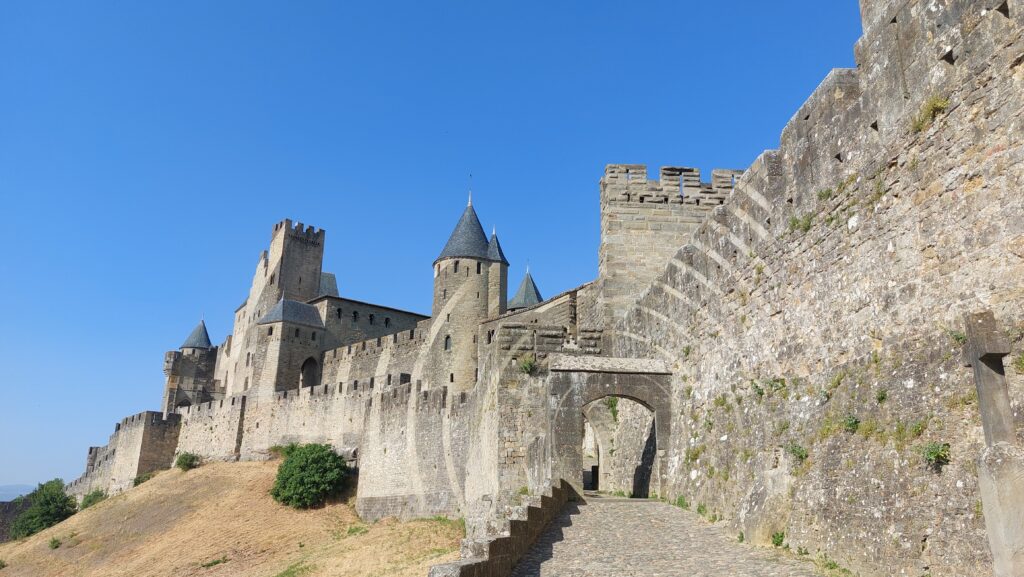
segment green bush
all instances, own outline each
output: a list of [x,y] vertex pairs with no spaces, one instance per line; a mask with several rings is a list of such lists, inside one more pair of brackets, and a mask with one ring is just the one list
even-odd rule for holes
[[1,570],[7,567],[7,565],[5,561],[1,559],[0,560],[0,570]]
[[52,550],[58,549],[62,544],[62,542],[59,538],[55,537],[51,538],[48,544],[49,548]]
[[108,497],[107,493],[99,489],[97,489],[85,495],[79,507],[79,510],[83,510],[96,504],[104,500]]
[[321,506],[328,497],[339,492],[348,473],[347,467],[343,459],[328,446],[321,444],[310,444],[291,447],[285,454],[285,458],[279,467],[271,494],[277,502],[297,508],[307,508]]
[[200,462],[200,457],[195,454],[187,452],[179,454],[174,465],[183,471],[188,471],[199,466]]
[[52,526],[72,516],[77,511],[76,500],[65,493],[63,480],[58,478],[41,484],[31,493],[26,498],[30,501],[30,506],[14,519],[10,529],[10,538],[17,539],[27,537]]
[[771,539],[772,544],[776,547],[780,547],[783,545],[785,538],[785,532],[776,532],[772,534]]
[[133,486],[137,487],[138,486],[152,479],[155,474],[154,472],[151,472],[135,477],[133,481]]
[[676,500],[675,505],[683,509],[689,509],[690,506],[685,496],[683,495],[679,495]]

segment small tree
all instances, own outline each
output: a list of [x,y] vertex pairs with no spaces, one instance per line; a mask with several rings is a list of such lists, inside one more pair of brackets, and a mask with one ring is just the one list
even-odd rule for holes
[[41,484],[31,493],[26,497],[31,505],[17,517],[11,525],[10,533],[11,538],[18,539],[30,536],[54,525],[73,515],[77,509],[75,499],[65,494],[63,481],[58,478]]
[[200,457],[194,453],[185,452],[178,455],[176,459],[175,466],[184,471],[188,471],[199,466],[200,462]]
[[83,510],[106,499],[109,496],[103,490],[97,489],[85,495],[79,507],[79,510]]
[[321,506],[328,497],[339,492],[348,473],[347,467],[343,459],[333,451],[331,447],[321,444],[310,444],[291,447],[285,453],[285,458],[280,465],[271,494],[274,499],[283,504],[298,508],[307,508]]

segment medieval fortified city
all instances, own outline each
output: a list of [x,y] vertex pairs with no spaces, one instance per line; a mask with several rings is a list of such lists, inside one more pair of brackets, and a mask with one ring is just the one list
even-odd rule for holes
[[[608,164],[593,189],[600,220],[599,269],[594,281],[556,293],[540,273],[512,279],[499,235],[485,232],[472,201],[445,207],[454,226],[448,238],[422,239],[439,247],[435,261],[397,275],[433,274],[430,316],[344,297],[345,272],[322,270],[328,230],[287,219],[268,224],[268,244],[257,259],[248,293],[233,312],[231,333],[213,340],[203,321],[163,358],[164,388],[152,390],[153,409],[123,417],[105,442],[83,450],[85,471],[63,489],[77,501],[98,493],[108,497],[90,516],[204,470],[241,471],[313,444],[329,446],[352,475],[349,497],[359,520],[339,543],[420,519],[459,520],[460,549],[426,563],[430,577],[535,575],[1024,576],[1024,63],[1024,0],[860,0],[863,35],[855,45],[856,68],[833,70],[784,126],[778,149],[764,151],[746,170]],[[20,542],[0,546],[1,574],[30,575],[17,566]],[[234,562],[228,554],[180,575],[226,575]],[[313,565],[298,565],[251,575],[312,575]],[[41,534],[52,543],[76,539],[61,523]],[[200,465],[193,473],[174,470],[184,454]]]

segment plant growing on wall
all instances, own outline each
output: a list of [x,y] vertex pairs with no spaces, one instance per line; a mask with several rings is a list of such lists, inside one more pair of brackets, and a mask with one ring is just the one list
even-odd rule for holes
[[950,443],[931,442],[921,447],[920,451],[924,460],[928,467],[938,472],[946,465],[950,462],[951,455],[950,452]]
[[532,354],[527,354],[518,361],[518,367],[521,372],[528,375],[532,375],[535,371],[537,366],[536,357]]

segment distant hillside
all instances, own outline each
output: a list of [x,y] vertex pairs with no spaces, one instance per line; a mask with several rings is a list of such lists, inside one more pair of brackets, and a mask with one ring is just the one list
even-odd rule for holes
[[0,502],[10,501],[20,496],[30,493],[36,487],[29,485],[0,485]]
[[[428,520],[401,523],[389,520],[370,525],[362,524],[348,504],[335,504],[313,511],[298,511],[277,504],[268,495],[276,470],[276,463],[211,463],[186,473],[175,470],[160,473],[150,481],[119,496],[108,499],[39,534],[19,542],[0,544],[0,558],[8,564],[1,577],[52,577],[73,575],[77,577],[150,577],[181,576],[296,577],[394,575],[422,577],[430,565],[456,558],[463,528],[456,522]],[[63,542],[57,550],[48,548],[53,537]]]

